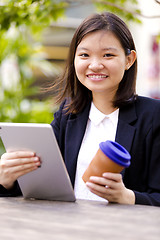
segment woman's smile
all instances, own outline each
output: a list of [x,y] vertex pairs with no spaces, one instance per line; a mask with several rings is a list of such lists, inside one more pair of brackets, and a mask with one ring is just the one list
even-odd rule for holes
[[97,82],[101,81],[106,80],[106,78],[109,76],[102,74],[87,74],[88,79],[92,81],[99,81]]

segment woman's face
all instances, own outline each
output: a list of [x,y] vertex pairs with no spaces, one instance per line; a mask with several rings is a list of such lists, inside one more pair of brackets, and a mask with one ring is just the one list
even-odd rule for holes
[[75,57],[74,64],[77,77],[82,84],[90,90],[92,91],[93,95],[97,93],[109,93],[113,95],[116,93],[119,84],[123,77],[124,73],[127,68],[128,64],[128,58],[125,54],[124,50],[121,45],[119,41],[112,32],[101,30],[96,32],[90,33],[85,36],[77,47]]

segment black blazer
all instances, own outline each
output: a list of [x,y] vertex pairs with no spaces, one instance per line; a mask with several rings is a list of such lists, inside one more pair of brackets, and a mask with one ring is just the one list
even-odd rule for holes
[[[126,187],[134,191],[136,198],[136,204],[143,204],[160,206],[160,101],[142,97],[138,97],[134,103],[120,109],[116,137],[116,141],[125,147],[131,153],[131,163],[130,167],[123,171],[123,180]],[[59,146],[67,168],[73,187],[74,185],[78,154],[85,131],[89,115],[90,105],[87,105],[83,112],[76,115],[74,114],[65,114],[63,110],[65,103],[65,101],[60,107],[59,111],[55,113],[53,122],[51,124],[55,133]],[[21,192],[17,182],[11,191],[6,190],[4,187],[0,185],[0,196],[14,196],[21,195]]]
[[[136,198],[136,204],[143,204],[160,206],[160,101],[158,100],[142,97],[138,97],[135,102],[127,106],[120,108],[116,136],[115,140],[126,148],[131,153],[131,163],[130,167],[123,171],[123,180],[126,187],[134,191]],[[78,154],[85,131],[88,119],[90,107],[90,103],[84,110],[84,111],[78,114],[65,114],[63,109],[65,104],[65,101],[60,107],[59,111],[55,113],[53,122],[51,124],[55,133],[56,137],[70,177],[71,181],[74,187],[75,176]]]

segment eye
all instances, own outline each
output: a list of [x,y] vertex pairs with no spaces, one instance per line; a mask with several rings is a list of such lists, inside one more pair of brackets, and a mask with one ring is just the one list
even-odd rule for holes
[[108,54],[104,54],[104,57],[110,58],[108,57],[113,57],[114,55],[110,53],[106,53]]
[[84,54],[80,54],[80,56],[85,58],[90,56],[86,53],[82,53]]

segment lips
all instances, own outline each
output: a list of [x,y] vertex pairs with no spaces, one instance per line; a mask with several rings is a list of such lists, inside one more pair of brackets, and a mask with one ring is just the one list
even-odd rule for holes
[[106,79],[108,76],[109,75],[99,74],[88,74],[87,77],[92,80],[100,80],[98,81]]

